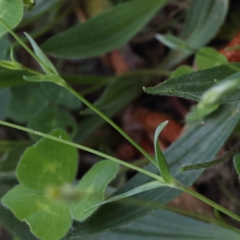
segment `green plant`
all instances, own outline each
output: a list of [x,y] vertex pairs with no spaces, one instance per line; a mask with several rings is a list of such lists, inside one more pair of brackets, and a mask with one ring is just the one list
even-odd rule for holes
[[[217,211],[221,212],[240,222],[240,216],[223,207],[189,188],[203,171],[196,169],[212,165],[212,160],[229,136],[240,118],[239,107],[239,64],[228,63],[227,59],[212,48],[202,47],[214,37],[224,20],[227,13],[228,1],[211,0],[204,3],[198,16],[197,12],[202,0],[193,1],[187,14],[187,20],[180,39],[171,35],[155,35],[159,41],[173,49],[161,65],[161,69],[135,71],[112,78],[96,78],[84,76],[77,77],[61,74],[58,68],[48,58],[42,50],[46,51],[59,58],[81,58],[91,57],[106,53],[119,47],[131,39],[169,1],[165,0],[131,0],[109,8],[109,4],[105,12],[92,18],[83,24],[79,24],[50,38],[40,47],[30,35],[25,32],[25,37],[20,37],[13,29],[22,21],[24,5],[29,11],[34,5],[34,1],[9,0],[0,0],[0,37],[7,33],[16,40],[15,47],[20,44],[39,65],[41,72],[22,64],[15,59],[13,46],[6,37],[0,39],[4,47],[0,53],[0,84],[0,88],[13,87],[6,93],[1,93],[6,102],[2,112],[9,105],[7,116],[15,122],[28,125],[26,127],[0,120],[1,125],[29,133],[31,141],[22,142],[2,142],[3,153],[12,155],[16,159],[21,156],[20,162],[15,161],[9,165],[0,162],[0,179],[3,183],[0,190],[3,205],[13,212],[16,218],[27,223],[32,233],[42,240],[76,239],[114,228],[117,237],[138,238],[149,235],[152,239],[164,236],[165,232],[155,228],[155,218],[163,218],[159,226],[169,225],[168,235],[172,236],[171,222],[166,221],[170,218],[176,218],[180,227],[175,234],[175,238],[198,239],[237,239],[240,231],[220,219],[208,218],[198,215],[191,216],[216,225],[211,226],[165,210],[152,213],[152,209],[158,209],[184,191],[213,207]],[[144,91],[148,94],[183,97],[198,101],[198,105],[192,109],[187,118],[191,125],[190,129],[163,154],[158,143],[159,135],[168,122],[161,123],[155,131],[154,141],[155,157],[151,156],[113,121],[111,117],[139,94],[141,86],[149,84],[149,77],[170,74],[170,79],[154,87],[144,87]],[[136,148],[150,163],[145,169],[119,159],[103,152],[72,142],[71,138],[81,143],[98,127],[102,124],[102,120],[108,123]],[[26,227],[17,221],[10,212],[0,206],[0,221],[20,239],[34,239]],[[136,176],[115,192],[104,197],[106,187],[118,173],[119,164],[139,172]],[[79,182],[75,180],[78,161],[78,149],[94,154],[105,160],[95,164]],[[105,92],[93,105],[84,96],[70,85],[71,82],[94,85],[88,89],[87,94],[107,84]],[[188,66],[182,66],[171,72],[162,70],[163,66],[169,69],[181,62],[195,52],[198,71],[193,72]],[[89,108],[81,114],[96,114],[102,118],[100,122],[97,116],[91,116],[79,126],[70,111],[79,110],[83,104]],[[37,4],[33,11],[37,12],[34,16],[41,15],[45,8],[61,6],[64,1],[57,2],[42,4],[42,10]],[[239,157],[238,150],[233,152],[235,167],[239,174]],[[186,232],[187,225],[198,224],[196,228],[197,233]],[[113,232],[98,235],[94,240],[112,236]],[[31,21],[31,16],[27,15],[21,24]],[[16,175],[5,173],[16,168]],[[216,22],[217,26],[212,32],[208,31]],[[118,227],[133,221],[137,221],[124,227]],[[15,228],[11,227],[10,220],[14,222]],[[148,225],[153,226],[153,230],[148,230]],[[71,137],[67,132],[71,127]],[[5,49],[10,46],[10,53]],[[136,220],[146,215],[143,220]],[[140,227],[146,220],[147,224]],[[26,43],[31,43],[31,49]],[[31,148],[33,141],[37,141]],[[22,111],[23,104],[26,108]]]

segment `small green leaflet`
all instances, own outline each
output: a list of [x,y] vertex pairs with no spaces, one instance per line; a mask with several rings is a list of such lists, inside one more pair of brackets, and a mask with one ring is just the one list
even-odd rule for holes
[[0,0],[0,37],[6,33],[8,31],[3,24],[5,24],[11,29],[15,28],[21,21],[23,16],[23,1],[21,0]]
[[41,49],[37,44],[32,38],[31,36],[26,33],[25,34],[26,36],[30,42],[32,46],[37,57],[38,57],[40,61],[38,61],[38,62],[43,70],[47,75],[59,75],[55,67],[51,62],[46,56]]
[[[46,187],[51,186],[60,186],[68,183],[72,183],[75,177],[77,168],[78,160],[77,152],[75,148],[49,139],[41,139],[37,144],[32,147],[28,148],[23,155],[17,168],[17,177],[21,184],[26,187],[38,191],[43,191]],[[71,141],[68,135],[62,130],[56,130],[50,135],[70,141]]]
[[161,132],[166,125],[167,125],[168,121],[164,121],[166,122],[161,123],[158,127],[155,132],[154,138],[154,142],[155,154],[156,160],[158,164],[159,169],[163,178],[165,182],[171,184],[175,182],[175,179],[172,177],[170,172],[169,169],[167,161],[161,150],[158,142],[158,138]]
[[172,72],[170,76],[170,80],[172,78],[176,78],[189,73],[193,72],[193,69],[190,67],[186,65],[183,65],[179,67]]
[[200,70],[217,66],[223,64],[227,64],[228,62],[227,58],[216,50],[216,49],[209,47],[204,47],[197,51],[195,60],[199,70]]
[[80,181],[77,187],[80,193],[84,195],[84,198],[76,204],[73,205],[69,208],[74,218],[79,221],[83,221],[89,217],[97,208],[97,207],[88,212],[83,214],[84,211],[100,203],[104,200],[104,191],[109,182],[114,178],[118,171],[118,164],[115,163],[108,160],[105,160],[93,166],[88,172]]
[[[108,160],[102,161],[94,165],[94,166],[75,187],[70,185],[74,181],[77,169],[78,159],[76,148],[53,140],[44,138],[32,147],[28,148],[23,155],[17,168],[17,176],[20,184],[9,191],[2,199],[2,203],[12,211],[17,218],[28,223],[33,234],[44,240],[59,240],[66,234],[71,226],[73,219],[78,220],[77,216],[82,211],[95,205],[104,200],[104,192],[107,185],[115,176],[118,171],[118,164]],[[52,132],[51,135],[65,140],[70,141],[69,137],[65,131],[59,129]],[[81,220],[84,220],[92,214],[96,209],[82,216]]]

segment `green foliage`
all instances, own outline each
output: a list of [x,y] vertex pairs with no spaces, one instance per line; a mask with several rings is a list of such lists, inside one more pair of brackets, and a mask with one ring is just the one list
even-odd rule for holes
[[[76,121],[72,115],[68,112],[64,110],[57,108],[50,107],[52,108],[48,108],[43,111],[42,111],[29,121],[28,127],[32,129],[35,129],[42,132],[49,132],[53,129],[60,128],[65,129],[69,131],[73,137],[75,136],[78,128]],[[34,135],[30,135],[33,140],[38,140],[39,138],[38,136]]]
[[181,76],[192,72],[193,70],[192,68],[186,65],[183,65],[179,67],[175,70],[173,71],[172,72],[170,76],[170,79],[175,78],[181,77]]
[[[118,170],[118,164],[110,161],[102,161],[91,168],[85,176],[81,179],[79,183],[76,187],[79,191],[82,196],[84,196],[82,200],[75,204],[70,207],[70,210],[74,218],[79,221],[83,221],[89,217],[99,207],[94,206],[100,203],[104,200],[104,192],[106,187],[109,183],[115,176]],[[92,209],[85,214],[85,210],[90,208]]]
[[[164,152],[165,156],[168,161],[172,175],[181,182],[187,185],[191,185],[198,177],[202,172],[202,170],[184,172],[180,174],[179,170],[182,166],[191,163],[201,163],[212,160],[231,133],[234,127],[240,119],[239,108],[239,104],[230,104],[221,108],[218,113],[206,119],[204,125],[197,123],[190,128],[186,134],[179,139]],[[116,210],[116,204],[112,203],[107,204],[101,208],[99,210],[89,221],[80,224],[76,224],[68,239],[75,238],[79,238],[88,235],[92,235],[108,229],[112,229],[136,220],[150,213],[154,209],[163,205],[173,199],[181,193],[180,191],[174,189],[164,188],[160,188],[137,195],[134,199],[134,202],[139,204],[118,204],[117,211]],[[151,181],[151,177],[138,173],[130,182],[126,183],[124,187],[120,188],[114,195],[118,195],[131,190],[134,188]],[[145,169],[157,174],[159,171],[155,166],[150,165]]]
[[1,0],[0,3],[0,10],[1,8],[0,17],[0,37],[6,33],[7,31],[7,30],[3,24],[3,22],[10,28],[12,29],[16,27],[20,22],[22,20],[23,14],[23,4],[22,0],[14,0],[10,1],[6,0]]
[[[52,83],[40,83],[32,85],[15,87],[11,89],[12,97],[9,104],[8,112],[8,116],[12,119],[18,122],[23,123],[28,123],[28,125],[36,130],[45,132],[49,132],[55,128],[61,127],[67,130],[71,130],[72,136],[76,135],[77,129],[77,125],[75,120],[67,111],[60,109],[63,107],[69,110],[73,110],[77,109],[81,107],[81,102],[78,100],[66,90]],[[35,136],[30,136],[35,140],[39,138]],[[29,98],[25,98],[26,95]]]
[[[179,31],[173,25],[176,21],[182,25],[181,18],[183,11],[173,17],[167,12],[181,9],[180,5],[174,5],[158,14],[159,19],[169,16],[169,21],[161,25],[152,22],[146,28],[146,24],[170,1],[166,0],[122,0],[102,1],[94,0],[82,2],[78,6],[67,4],[63,1],[39,1],[29,0],[0,0],[0,36],[8,31],[12,38],[8,37],[0,39],[0,102],[0,124],[15,129],[8,137],[16,140],[0,141],[0,195],[2,203],[7,209],[0,206],[0,224],[5,226],[14,236],[22,240],[35,238],[30,232],[42,240],[79,239],[107,230],[112,232],[97,235],[93,239],[146,239],[226,239],[235,239],[239,237],[238,231],[225,230],[230,226],[218,219],[200,218],[222,227],[208,225],[164,210],[154,213],[150,211],[160,208],[184,191],[210,205],[215,209],[240,222],[240,216],[221,206],[189,188],[203,171],[200,167],[220,163],[225,159],[236,155],[236,151],[231,151],[222,158],[211,161],[228,138],[240,118],[239,92],[240,74],[240,64],[228,64],[225,57],[212,48],[204,46],[216,35],[224,21],[228,10],[228,0],[191,1],[180,36],[174,36],[168,33]],[[144,88],[145,92],[156,95],[174,96],[188,98],[199,102],[191,111],[186,120],[192,123],[186,133],[167,149],[163,155],[158,142],[159,136],[167,121],[160,124],[156,130],[153,141],[155,150],[154,158],[131,138],[111,118],[130,103],[141,93],[143,85],[149,86],[163,75],[171,78],[157,86]],[[128,43],[136,34],[141,32],[140,41],[133,41],[132,47],[155,38],[171,49],[169,55],[158,65],[159,58],[152,59],[157,69],[134,70],[118,76],[92,76],[84,75],[92,66],[85,68],[85,60],[81,59],[77,71],[80,75],[60,75],[60,70],[72,72],[70,65],[75,60],[67,61],[60,59],[49,60],[43,50],[59,58],[90,58],[105,54]],[[102,147],[102,142],[94,149],[78,144],[87,140],[106,121],[137,149],[151,164],[143,168],[96,150]],[[97,162],[78,182],[79,172],[77,148],[107,160]],[[119,164],[139,172],[122,187],[122,177],[127,175],[121,168],[116,183],[121,186],[104,200],[105,191],[108,185],[117,174],[119,169]],[[20,44],[39,65],[41,73],[24,65],[22,59],[23,55],[18,49]],[[82,21],[85,13],[86,22],[72,26],[78,19],[64,18],[76,9],[77,17]],[[196,52],[195,62],[198,70],[193,72],[194,66],[181,65],[192,62],[183,60]],[[27,136],[17,131],[26,131],[37,143],[29,148],[32,142],[28,140],[19,141]],[[18,36],[13,30],[20,22],[19,32],[23,32],[26,25],[29,32]],[[139,51],[137,46],[134,54],[125,52],[125,47],[119,51],[124,57],[133,56]],[[109,135],[107,140],[118,146],[114,135]],[[234,160],[236,170],[239,174],[239,155]],[[110,62],[119,63],[113,54],[109,54]],[[104,60],[105,67],[103,72],[108,74],[111,70]],[[6,118],[23,125],[1,121]],[[36,42],[46,40],[41,49]],[[139,64],[133,60],[130,67],[135,68]],[[181,66],[172,72],[168,71],[178,64]],[[79,113],[82,103],[88,107]],[[75,139],[76,143],[72,142],[66,131]],[[23,6],[25,6],[24,21],[20,23],[23,17]],[[77,83],[75,89],[68,83]],[[187,173],[178,170],[188,168]],[[98,96],[99,90],[103,90],[103,94]],[[26,44],[28,40],[32,47]]]
[[[43,50],[49,52],[54,55],[63,58],[69,58],[90,57],[100,55],[120,47],[125,44],[145,26],[146,24],[157,12],[161,8],[167,3],[167,0],[133,0],[126,3],[119,4],[111,11],[101,14],[98,16],[87,21],[85,24],[77,25],[51,38],[42,45]],[[105,26],[104,28],[100,26]]]
[[[226,65],[223,65],[191,73],[175,78],[166,81],[154,87],[145,88],[144,91],[150,94],[159,95],[174,96],[181,97],[194,100],[196,101],[200,101],[203,94],[207,90],[215,85],[215,84],[220,83],[227,79],[228,77],[231,78],[237,71],[240,66],[239,64],[230,64]],[[226,103],[239,100],[240,98],[239,94],[237,93],[229,96],[222,101],[222,103]]]
[[[60,186],[69,183],[73,182],[76,173],[77,163],[77,152],[75,148],[47,139],[41,139],[37,144],[32,147],[28,148],[23,155],[19,164],[17,168],[17,176],[21,184],[25,187],[35,190],[39,191],[43,191],[47,186]],[[60,130],[55,130],[51,135],[70,141],[70,139],[64,131]]]
[[208,224],[201,221],[197,220],[168,211],[164,210],[157,210],[159,211],[153,212],[141,219],[134,222],[110,231],[96,235],[85,238],[83,239],[90,240],[101,240],[110,239],[121,240],[126,238],[130,240],[144,240],[148,239],[155,240],[166,240],[164,239],[173,240],[179,239],[190,240],[194,239],[199,240],[223,240],[228,239],[235,240],[239,238],[239,233],[211,224]]
[[51,62],[45,55],[40,48],[36,43],[31,37],[31,36],[26,33],[25,34],[32,46],[37,57],[38,57],[38,61],[43,71],[48,75],[58,75],[58,73],[55,67]]
[[173,67],[179,64],[183,60],[193,53],[193,50],[196,50],[202,47],[206,44],[216,35],[224,21],[226,17],[228,10],[228,0],[209,0],[207,1],[197,0],[192,1],[188,10],[185,22],[184,27],[180,36],[184,41],[188,48],[182,49],[181,51],[177,50],[171,51],[167,58],[163,61],[163,65],[167,67]]
[[212,48],[208,47],[204,47],[199,50],[196,55],[196,63],[198,67],[199,71],[200,70],[213,67],[224,64],[227,64],[228,62],[227,58],[216,50]]
[[171,175],[169,169],[167,161],[165,157],[160,148],[158,140],[160,134],[163,129],[167,124],[168,122],[166,121],[159,125],[155,132],[154,139],[154,143],[155,153],[156,161],[158,165],[158,167],[165,182],[170,183],[168,184],[173,184],[175,180],[174,179]]
[[[48,139],[42,139],[35,145],[27,149],[23,155],[17,168],[17,176],[20,184],[9,191],[2,199],[2,203],[9,208],[17,218],[28,223],[33,233],[38,237],[44,240],[57,240],[63,237],[69,229],[72,223],[72,217],[77,220],[83,220],[90,216],[96,209],[86,214],[81,214],[85,209],[95,205],[104,200],[104,192],[107,185],[115,176],[118,170],[118,164],[106,160],[95,165],[80,181],[76,188],[71,186],[76,174],[78,160],[76,148],[71,146]],[[70,141],[69,136],[62,130],[56,130],[50,135],[66,140]]]

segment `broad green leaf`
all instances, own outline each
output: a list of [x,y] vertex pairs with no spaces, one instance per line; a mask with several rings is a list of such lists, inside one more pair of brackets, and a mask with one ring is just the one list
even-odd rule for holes
[[[191,1],[187,14],[183,30],[180,36],[180,38],[184,40],[187,45],[192,49],[198,49],[202,47],[208,43],[218,32],[222,24],[223,24],[228,11],[228,7],[229,1],[227,0],[210,0],[206,1],[200,0]],[[171,68],[177,65],[186,58],[194,52],[187,50],[172,50],[168,56],[162,63],[164,67]]]
[[26,33],[25,34],[32,46],[36,55],[40,60],[38,62],[43,70],[47,75],[59,75],[55,67],[52,63],[46,56],[41,49],[33,39],[31,36]]
[[203,47],[197,52],[196,57],[196,63],[198,67],[199,71],[200,70],[213,67],[224,64],[224,63],[228,63],[228,61],[226,57],[213,48],[207,47]]
[[[233,74],[237,73],[240,66],[239,64],[227,64],[207,69],[198,71],[181,76],[176,78],[170,79],[154,87],[145,88],[144,91],[150,94],[159,95],[174,96],[181,97],[194,100],[196,101],[200,101],[203,94],[210,88],[216,84],[219,83],[229,77],[233,76]],[[240,94],[236,93],[229,96],[221,103],[226,103],[239,100],[240,98]]]
[[11,93],[9,89],[0,89],[0,119],[2,120],[6,118],[7,114],[7,110],[9,102],[11,97]]
[[[129,224],[113,230],[101,234],[88,237],[83,239],[88,240],[103,240],[108,239],[121,240],[125,239],[132,240],[199,240],[235,240],[240,237],[240,233],[212,224],[207,223],[174,213],[166,210],[159,210],[155,212],[148,215],[141,219]],[[73,237],[72,239],[78,239]]]
[[179,67],[172,72],[170,76],[170,79],[179,77],[186,74],[193,72],[193,69],[190,67],[186,65],[183,65]]
[[[131,190],[127,192],[108,199],[86,210],[84,213],[89,211],[94,208],[99,207],[107,203],[109,203],[121,200],[127,198],[128,198],[137,194],[154,189],[161,187],[167,186],[167,184],[163,182],[157,181],[152,181],[152,182],[144,184]],[[130,202],[134,202],[134,198],[132,199],[128,199],[123,202],[129,203]]]
[[66,234],[72,223],[72,218],[65,203],[57,201],[54,201],[43,196],[41,192],[39,193],[31,189],[25,187],[20,184],[9,191],[2,199],[2,203],[9,208],[10,208],[16,217],[23,221],[26,221],[30,226],[32,232],[38,237],[43,240],[59,240]]
[[240,155],[238,155],[234,157],[234,163],[235,169],[240,177]]
[[[46,133],[50,132],[55,129],[57,128],[61,128],[65,130],[70,132],[73,138],[76,134],[78,127],[78,126],[75,120],[71,114],[64,110],[57,108],[49,107],[38,114],[33,118],[29,121],[28,127],[35,130]],[[31,134],[30,134],[31,138],[34,140],[38,140],[41,138],[35,135]]]
[[96,17],[92,18],[85,23],[80,25],[79,24],[47,40],[42,46],[43,50],[61,58],[68,58],[91,57],[101,55],[118,48],[125,44],[141,30],[151,19],[169,0],[132,0],[132,1],[124,3],[118,5],[111,11],[101,14]]
[[16,27],[20,22],[22,20],[23,14],[23,1],[21,0],[10,0],[12,1],[6,0],[0,0],[0,37],[6,33],[7,31],[7,30],[3,24],[2,21],[10,28],[12,29]]
[[[32,147],[28,148],[23,155],[17,168],[17,176],[20,183],[26,187],[37,190],[43,190],[49,186],[60,186],[72,182],[75,178],[78,161],[78,156],[77,151],[74,147],[48,139],[41,139],[37,144]],[[51,133],[51,135],[70,141],[71,140],[64,130],[56,130]]]
[[105,160],[100,162],[96,164],[86,173],[77,186],[77,188],[82,195],[85,197],[76,204],[72,205],[70,208],[71,213],[74,218],[79,221],[83,221],[89,217],[95,210],[96,212],[97,207],[86,213],[83,213],[85,210],[90,208],[103,201],[104,197],[105,188],[109,183],[116,175],[119,169],[119,165],[109,160]]
[[[191,127],[185,135],[180,138],[165,151],[165,156],[168,161],[172,175],[180,182],[189,186],[197,179],[202,172],[202,170],[189,171],[183,173],[179,172],[180,167],[189,163],[201,163],[213,159],[231,133],[234,127],[240,119],[239,104],[236,103],[223,106],[216,112],[205,120],[205,124],[197,123]],[[181,192],[177,190],[168,188],[161,188],[152,190],[136,195],[135,201],[136,205],[132,204],[131,205],[110,203],[105,205],[87,221],[80,224],[76,224],[74,230],[69,233],[69,237],[66,239],[77,239],[84,236],[95,234],[99,232],[120,226],[133,221],[150,213],[152,209],[165,204],[180,194]],[[127,192],[134,188],[151,181],[151,178],[142,174],[137,174],[123,187],[114,194],[117,195]],[[154,173],[158,174],[158,169],[151,164],[146,169]]]
[[154,144],[156,161],[161,174],[165,182],[170,183],[168,184],[173,184],[175,180],[174,179],[171,175],[170,171],[169,170],[168,164],[166,159],[160,148],[158,141],[159,136],[164,127],[167,125],[168,121],[164,121],[166,122],[161,123],[157,128],[154,135]]
[[22,123],[26,123],[48,107],[52,105],[61,105],[71,110],[80,108],[81,103],[76,97],[71,94],[65,89],[52,83],[39,83],[41,84],[36,84],[24,86],[15,87],[11,89],[12,95],[9,105],[8,116],[15,121]]

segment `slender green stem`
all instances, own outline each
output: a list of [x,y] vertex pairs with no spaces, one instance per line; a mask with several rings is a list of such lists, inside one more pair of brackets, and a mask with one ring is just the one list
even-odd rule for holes
[[162,177],[143,169],[135,166],[126,162],[98,151],[84,146],[79,144],[74,143],[60,138],[56,137],[31,129],[14,124],[2,121],[0,121],[0,124],[6,126],[23,131],[33,134],[50,139],[69,145],[77,148],[94,154],[99,156],[113,161],[135,170],[149,176],[161,182],[164,182],[162,178]]
[[65,82],[65,84],[61,86],[63,86],[64,87],[81,101],[87,106],[101,117],[113,127],[123,136],[134,146],[147,158],[156,166],[157,166],[157,164],[153,158],[141,147],[128,135],[116,124],[109,118],[103,113],[100,111],[93,105],[89,102],[80,94],[76,91],[69,85]]
[[215,208],[221,212],[238,221],[239,223],[240,221],[240,216],[239,216],[235,214],[229,210],[223,207],[211,200],[196,192],[185,186],[180,184],[180,185],[177,186],[178,189],[183,191],[189,194],[206,203],[214,208]]

